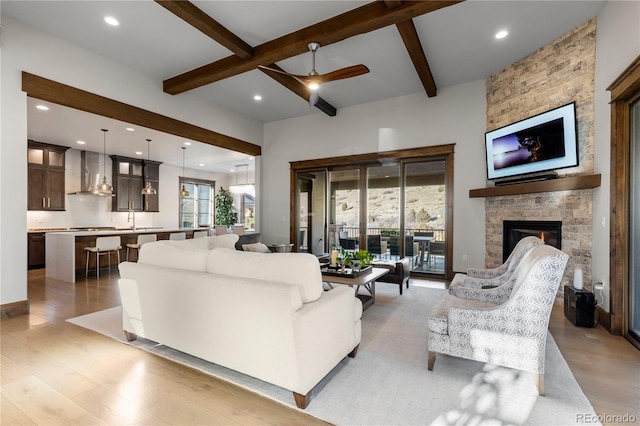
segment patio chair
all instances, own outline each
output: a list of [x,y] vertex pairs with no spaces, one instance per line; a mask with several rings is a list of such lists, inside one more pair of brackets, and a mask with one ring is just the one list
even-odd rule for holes
[[381,237],[378,233],[373,235],[367,235],[367,249],[370,253],[380,255],[382,255],[382,246]]

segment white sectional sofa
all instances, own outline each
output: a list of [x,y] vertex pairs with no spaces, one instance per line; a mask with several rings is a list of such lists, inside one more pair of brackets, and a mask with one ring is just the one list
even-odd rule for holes
[[[205,243],[184,241],[148,243],[142,247],[138,263],[121,262],[119,285],[123,309],[123,327],[128,340],[134,340],[139,336],[262,380],[292,391],[298,407],[305,408],[310,401],[313,388],[346,356],[355,357],[360,342],[362,305],[348,286],[340,286],[328,292],[323,291],[319,263],[314,255],[299,253],[263,253],[245,252],[227,248],[192,248]],[[208,237],[210,247],[214,237]]]

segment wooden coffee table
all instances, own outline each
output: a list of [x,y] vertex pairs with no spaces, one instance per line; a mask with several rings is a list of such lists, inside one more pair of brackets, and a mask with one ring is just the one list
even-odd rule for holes
[[[375,303],[375,281],[379,278],[387,273],[389,269],[373,267],[370,271],[353,278],[345,276],[336,276],[322,273],[323,281],[333,288],[332,284],[339,284],[348,285],[351,287],[355,287],[355,296],[361,300],[363,305],[363,310]],[[358,294],[360,287],[364,288],[369,294]]]

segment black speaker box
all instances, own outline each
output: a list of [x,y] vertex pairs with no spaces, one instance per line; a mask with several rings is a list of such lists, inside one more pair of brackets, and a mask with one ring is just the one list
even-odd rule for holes
[[564,307],[565,317],[573,324],[580,327],[594,327],[594,314],[596,303],[594,293],[584,290],[577,290],[570,286],[564,286]]

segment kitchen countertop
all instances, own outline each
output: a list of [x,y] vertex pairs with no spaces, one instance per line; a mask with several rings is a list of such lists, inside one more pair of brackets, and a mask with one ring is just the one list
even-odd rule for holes
[[173,228],[163,227],[140,227],[135,230],[131,228],[121,228],[103,229],[81,230],[73,228],[65,230],[51,231],[47,231],[47,234],[60,234],[78,236],[91,236],[110,235],[133,234],[145,233],[164,232],[189,232],[203,229],[187,228],[181,228],[177,227]]

